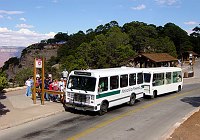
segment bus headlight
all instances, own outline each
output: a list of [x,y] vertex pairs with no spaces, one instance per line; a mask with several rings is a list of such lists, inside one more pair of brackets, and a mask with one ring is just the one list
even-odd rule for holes
[[71,98],[74,98],[74,93],[71,93]]
[[74,93],[68,92],[67,93],[67,97],[70,98],[74,98]]
[[94,100],[94,97],[96,96],[92,95],[91,96],[91,100]]
[[67,97],[70,97],[70,92],[67,92]]
[[86,95],[86,103],[89,103],[90,101],[90,95]]

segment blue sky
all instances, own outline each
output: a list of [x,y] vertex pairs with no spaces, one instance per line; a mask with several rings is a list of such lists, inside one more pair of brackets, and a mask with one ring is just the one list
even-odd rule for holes
[[121,27],[123,24],[134,21],[139,21],[144,22],[148,24],[154,24],[157,26],[163,26],[167,23],[170,22],[174,23],[179,26],[183,29],[190,33],[194,27],[199,25],[200,21],[199,11],[198,9],[200,4],[200,0],[0,0],[0,46],[27,46],[33,43],[36,43],[43,39],[51,38],[58,32],[68,32],[68,34],[72,34],[77,32],[81,30],[85,32],[87,29],[91,28],[95,29],[98,25],[107,23],[114,20],[118,22]]

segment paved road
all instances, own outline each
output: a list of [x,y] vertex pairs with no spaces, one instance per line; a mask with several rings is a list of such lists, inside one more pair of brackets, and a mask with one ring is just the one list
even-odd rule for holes
[[79,112],[75,113],[63,112],[56,115],[45,118],[1,131],[0,136],[0,140],[15,140],[36,139],[40,140],[51,139],[59,139],[76,138],[86,140],[98,140],[104,139],[109,140],[113,139],[140,140],[151,140],[162,139],[162,137],[176,122],[180,120],[191,111],[200,106],[199,100],[200,84],[191,84],[189,85],[185,85],[183,90],[179,93],[175,93],[162,96],[152,100],[150,99],[143,99],[135,104],[137,105],[131,107],[126,105],[122,105],[111,109],[106,115],[102,116],[95,115],[89,112]]

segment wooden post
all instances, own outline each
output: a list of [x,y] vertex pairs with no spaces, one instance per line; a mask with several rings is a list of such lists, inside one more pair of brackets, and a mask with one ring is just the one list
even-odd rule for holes
[[34,60],[34,72],[33,77],[34,79],[33,92],[32,94],[33,104],[36,104],[36,57]]
[[45,75],[44,68],[44,56],[42,59],[42,87],[41,100],[41,104],[44,105],[44,73]]

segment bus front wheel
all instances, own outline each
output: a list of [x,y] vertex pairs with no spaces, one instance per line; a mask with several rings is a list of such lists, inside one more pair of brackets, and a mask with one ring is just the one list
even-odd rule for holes
[[133,93],[130,97],[129,105],[132,106],[135,104],[136,98],[134,94]]
[[99,114],[100,115],[102,116],[103,115],[106,113],[107,113],[108,109],[108,102],[104,101],[101,103]]

